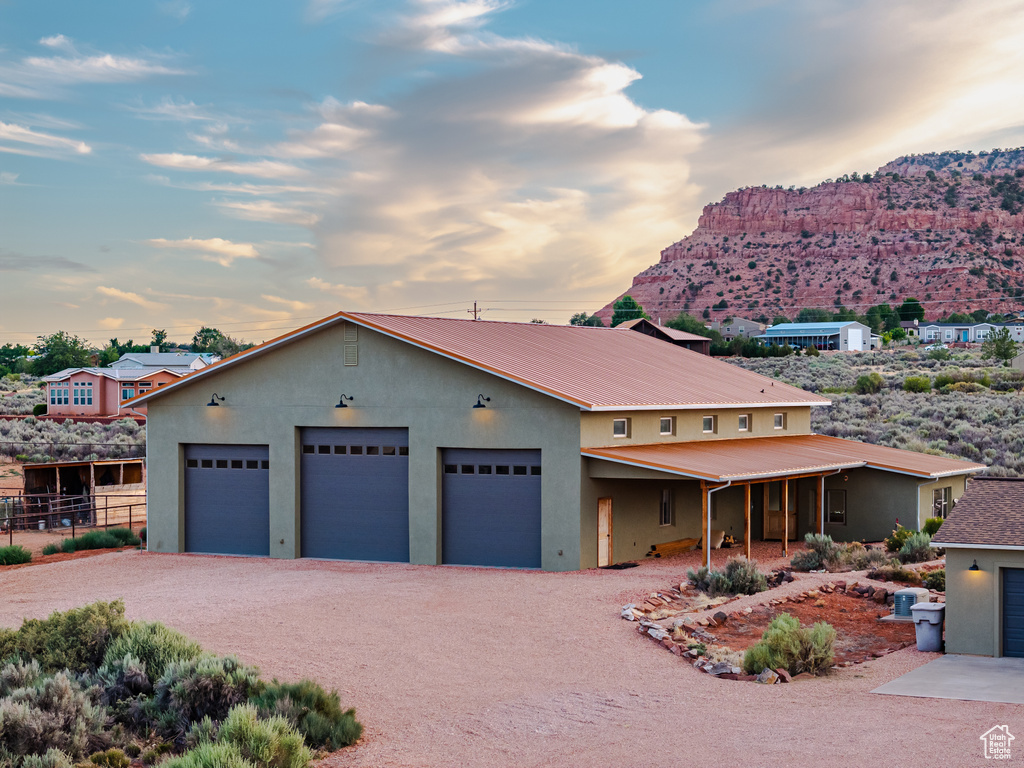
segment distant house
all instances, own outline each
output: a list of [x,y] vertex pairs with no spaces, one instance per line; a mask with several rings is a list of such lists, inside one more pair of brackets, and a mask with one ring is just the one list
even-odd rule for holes
[[908,338],[917,338],[919,335],[919,322],[917,319],[900,321],[900,326],[906,334]]
[[734,317],[727,320],[710,322],[708,326],[711,330],[718,331],[725,342],[729,342],[738,337],[753,338],[764,332],[767,327],[765,324],[739,317]]
[[919,336],[923,342],[954,343],[979,343],[983,341],[1002,326],[988,322],[968,323],[943,323],[934,322],[919,324]]
[[638,319],[619,324],[616,328],[636,331],[644,334],[705,355],[710,355],[710,338],[658,325],[645,318]]
[[860,351],[867,351],[872,346],[872,335],[869,327],[856,321],[835,321],[818,323],[783,323],[771,327],[763,334],[757,337],[766,344],[783,345],[799,348],[813,347],[819,350]]
[[192,370],[198,370],[218,361],[220,357],[210,353],[170,352],[163,353],[158,351],[159,347],[153,347],[149,353],[126,353],[117,361],[108,366],[113,369],[170,368],[176,369],[186,367]]

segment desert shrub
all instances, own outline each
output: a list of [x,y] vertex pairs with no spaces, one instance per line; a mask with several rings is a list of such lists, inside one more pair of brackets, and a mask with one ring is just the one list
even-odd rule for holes
[[921,532],[913,532],[906,540],[899,551],[899,559],[905,563],[910,563],[923,562],[934,559],[937,555],[936,551],[930,546],[931,538],[927,533]]
[[152,748],[142,753],[140,760],[146,765],[155,765],[160,762],[163,757],[174,750],[174,745],[168,742],[163,742],[156,745]]
[[945,592],[945,569],[937,569],[926,573],[923,578],[923,585],[929,589]]
[[159,680],[170,663],[195,659],[201,655],[202,650],[199,644],[180,633],[157,622],[136,621],[131,623],[123,633],[109,644],[104,659],[104,664],[111,664],[129,655],[141,661],[150,680]]
[[45,753],[20,756],[16,756],[0,747],[0,768],[72,768],[72,760],[67,754],[57,749],[49,749]]
[[831,537],[823,534],[807,533],[804,538],[808,549],[801,553],[806,556],[800,559],[801,566],[809,566],[798,569],[796,563],[797,558],[795,556],[793,566],[794,570],[814,570],[824,567],[829,559],[834,559],[841,546],[834,543]]
[[90,763],[101,768],[128,768],[131,762],[127,755],[121,750],[116,748],[112,748],[105,751],[97,752],[89,756]]
[[904,380],[903,387],[904,391],[918,393],[930,392],[931,388],[931,381],[929,377],[925,376],[909,376]]
[[178,757],[171,758],[160,765],[164,768],[254,768],[253,764],[246,760],[235,745],[205,742]]
[[727,561],[724,572],[730,583],[732,593],[747,595],[755,594],[767,590],[767,580],[765,575],[758,570],[757,561],[750,561],[743,557],[736,557]]
[[94,530],[74,538],[63,539],[62,546],[63,551],[67,553],[95,549],[117,548],[121,545],[120,541],[113,535],[109,532]]
[[858,546],[847,546],[840,555],[839,562],[842,567],[833,570],[863,570],[883,565],[889,561],[889,557],[880,549],[868,549],[859,544]]
[[[692,585],[712,597],[737,594],[753,594],[758,591],[762,591],[767,588],[766,578],[756,570],[756,562],[748,562],[743,558],[733,558],[727,563],[725,572],[716,570],[708,570],[707,566],[702,566],[696,570],[688,569],[687,578]],[[728,572],[732,565],[732,572],[737,575],[739,582],[735,586]],[[764,586],[752,592],[744,591],[740,593],[739,589],[753,589],[761,584],[760,580],[764,580]]]
[[27,619],[8,642],[10,647],[0,637],[0,658],[13,654],[23,659],[36,659],[46,673],[67,669],[76,672],[82,672],[96,668],[101,664],[108,644],[128,627],[128,623],[124,618],[124,603],[118,600],[109,603],[99,602],[62,612],[55,612],[45,619]]
[[[102,701],[109,706],[129,699],[136,699],[150,695],[153,691],[151,680],[147,674],[145,664],[137,658],[125,653],[123,657],[105,661],[90,680],[102,689]],[[124,714],[128,708],[122,707],[113,713],[116,720],[122,723],[125,719]]]
[[222,657],[203,655],[195,658],[169,663],[157,684],[153,705],[160,712],[152,712],[157,715],[161,729],[173,736],[183,735],[191,724],[207,716],[216,721],[222,721],[233,706],[247,701],[260,685],[258,670],[243,665],[233,656]]
[[916,585],[921,584],[921,576],[914,570],[906,568],[896,559],[892,559],[885,565],[880,566],[871,570],[867,574],[867,578],[880,581],[890,581],[901,582]]
[[869,394],[875,394],[881,391],[884,384],[884,379],[876,372],[870,372],[872,373],[863,375],[857,378],[854,387],[855,392],[862,395]]
[[260,693],[251,699],[251,703],[258,708],[261,716],[279,715],[285,718],[303,734],[308,745],[317,749],[336,750],[354,743],[362,735],[362,726],[355,718],[355,709],[342,710],[337,691],[326,692],[321,686],[309,680],[303,680],[297,683],[280,683],[276,680],[266,685]]
[[62,671],[50,676],[40,678],[32,685],[14,690],[0,701],[0,745],[15,755],[44,754],[51,749],[60,750],[73,759],[82,757],[101,742],[106,713],[67,671]]
[[900,551],[904,544],[915,531],[904,527],[897,523],[896,527],[893,531],[891,535],[884,540],[886,551],[895,553]]
[[219,723],[215,723],[208,715],[201,720],[196,722],[191,725],[186,734],[185,743],[187,749],[193,749],[201,744],[215,741],[219,727]]
[[836,633],[832,626],[821,621],[810,627],[802,627],[797,619],[785,613],[774,618],[758,643],[747,650],[743,662],[744,670],[750,674],[756,674],[767,668],[773,669],[784,668],[796,675],[805,671],[815,675],[827,673],[834,659],[833,647]]
[[55,543],[51,543],[44,546],[41,553],[45,556],[59,553],[62,549]]
[[47,405],[44,403],[35,403],[32,408],[32,415],[38,417],[46,414],[47,410]]
[[0,698],[9,696],[15,690],[32,686],[43,676],[43,672],[38,662],[33,659],[28,661],[17,661],[6,664],[0,671]]
[[138,546],[141,542],[140,538],[133,533],[130,529],[121,527],[107,529],[106,533],[118,541],[119,546]]
[[935,533],[937,533],[944,521],[944,519],[940,517],[935,517],[931,518],[927,518],[922,527],[922,532],[927,533],[930,537],[934,537]]
[[305,744],[302,736],[286,718],[278,716],[261,719],[256,707],[249,705],[240,705],[233,708],[221,724],[217,736],[217,743],[232,745],[238,749],[244,759],[257,766],[273,768],[305,768],[312,758],[312,754]]
[[20,545],[9,545],[11,546],[0,547],[0,566],[21,564],[30,562],[32,558],[31,552]]

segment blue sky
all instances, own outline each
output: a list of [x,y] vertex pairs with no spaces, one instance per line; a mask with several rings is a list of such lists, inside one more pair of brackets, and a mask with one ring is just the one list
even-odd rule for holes
[[183,0],[86,3],[9,0],[0,5],[0,344],[66,329],[99,344],[113,336],[143,341],[155,326],[184,341],[203,323],[255,342],[341,309],[460,315],[477,299],[490,319],[565,321],[576,310],[594,311],[627,287],[632,275],[658,260],[660,250],[692,231],[702,207],[739,185],[809,184],[853,170],[864,172],[905,153],[1024,145],[1024,8],[1007,1],[753,0],[615,2],[310,0],[305,3],[188,2]]

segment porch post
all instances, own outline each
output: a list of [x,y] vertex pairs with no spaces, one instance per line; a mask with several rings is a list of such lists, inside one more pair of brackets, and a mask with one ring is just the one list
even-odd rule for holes
[[744,533],[744,553],[747,560],[751,560],[751,484],[748,482],[744,487],[744,496],[745,500],[744,505],[745,524]]
[[701,489],[702,509],[702,543],[704,550],[704,558],[709,571],[711,566],[711,560],[709,540],[710,539],[709,510],[709,501],[706,482],[702,480],[700,485]]
[[769,504],[770,491],[769,487],[770,485],[770,481],[766,481],[762,483],[763,495],[763,537],[767,538]]
[[816,486],[816,499],[818,503],[819,511],[819,533],[823,535],[824,533],[825,509],[824,500],[825,496],[824,491],[824,483],[825,475],[820,475],[818,484]]
[[782,556],[788,556],[789,517],[788,510],[788,487],[789,481],[787,477],[782,479],[780,498],[780,504],[783,521]]

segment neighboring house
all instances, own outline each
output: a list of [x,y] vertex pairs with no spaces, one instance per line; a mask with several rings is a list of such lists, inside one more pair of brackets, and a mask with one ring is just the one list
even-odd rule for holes
[[754,338],[766,331],[766,324],[739,317],[734,317],[724,321],[713,321],[707,324],[709,328],[719,332],[725,342],[729,342],[738,337]]
[[1003,327],[994,323],[980,322],[978,323],[920,323],[919,328],[919,336],[923,342],[958,343],[979,343],[983,341],[992,333]]
[[645,318],[640,318],[619,324],[616,328],[636,331],[644,334],[705,355],[710,355],[710,338],[658,325]]
[[743,538],[791,539],[821,530],[840,540],[881,540],[896,523],[928,517],[935,488],[959,497],[967,475],[985,469],[981,464],[811,434],[811,408],[830,405],[823,397],[647,336],[613,329],[340,312],[136,398],[128,406],[148,406],[148,542],[152,551],[212,553],[575,570],[640,558],[655,544],[702,535],[706,527]]
[[1024,352],[1016,356],[1009,361],[1009,365],[1014,369],[1024,371]]
[[784,345],[799,348],[813,347],[819,350],[866,351],[871,347],[871,331],[869,327],[861,323],[853,321],[835,321],[818,323],[785,323],[772,326],[763,334],[757,337],[767,344]]
[[904,321],[900,321],[900,326],[906,334],[908,338],[917,338],[919,335],[919,322],[916,318],[912,320]]
[[210,353],[172,352],[160,353],[158,347],[153,346],[150,353],[125,353],[118,361],[111,363],[109,367],[114,369],[143,368],[187,368],[191,370],[198,370],[219,361],[220,357]]
[[989,656],[1009,656],[1024,657],[1024,478],[979,477],[974,479],[934,538],[933,545],[946,548],[946,592],[945,639],[947,652]]
[[[178,379],[193,372],[188,366],[177,369],[165,368],[70,368],[42,378],[46,385],[47,416],[102,417],[134,415],[121,404],[127,400]],[[145,413],[145,408],[137,409],[135,413]]]

